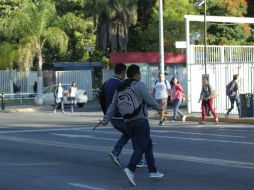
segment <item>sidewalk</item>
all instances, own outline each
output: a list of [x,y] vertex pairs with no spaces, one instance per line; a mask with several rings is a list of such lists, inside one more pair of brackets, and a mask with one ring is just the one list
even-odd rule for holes
[[[7,106],[5,110],[0,110],[0,112],[7,113],[27,113],[46,112],[51,112],[53,109],[53,107],[46,105],[39,106],[35,105],[18,105],[14,106]],[[235,123],[244,124],[250,124],[254,125],[254,117],[248,118],[240,118],[236,115],[230,115],[230,118],[225,118],[225,114],[218,114],[219,122]],[[94,102],[89,102],[83,107],[85,108],[79,108],[79,112],[95,111],[96,112],[100,111],[100,107],[96,101],[92,101]],[[202,120],[201,113],[193,113],[189,114],[185,114],[187,115],[186,121],[193,121],[198,122]],[[159,120],[159,116],[157,112],[153,110],[149,110],[149,118]],[[172,109],[168,109],[168,114],[166,114],[167,121],[172,119],[173,111]],[[207,118],[207,122],[214,122],[214,120],[212,116],[208,117]],[[181,109],[183,113],[187,113],[187,109],[183,107]],[[180,121],[182,119],[178,117],[177,119]]]
[[[244,124],[253,124],[254,126],[254,117],[244,118],[239,118],[238,115],[234,115],[234,114],[229,115],[229,118],[225,118],[225,114],[217,114],[218,118],[219,118],[219,122],[235,123]],[[199,122],[203,119],[202,118],[201,112],[199,113],[194,113],[186,114],[187,118],[186,117],[186,121],[192,121]],[[150,118],[159,120],[159,116],[157,112],[153,110],[150,110],[149,113]],[[173,110],[172,109],[168,109],[167,112],[168,112],[166,115],[167,120],[172,120],[173,112]],[[207,122],[214,122],[214,119],[212,115],[210,117],[209,115],[206,119]],[[181,108],[181,110],[183,113],[187,113],[187,109],[185,108]],[[177,120],[180,121],[181,121],[181,119],[178,115]]]

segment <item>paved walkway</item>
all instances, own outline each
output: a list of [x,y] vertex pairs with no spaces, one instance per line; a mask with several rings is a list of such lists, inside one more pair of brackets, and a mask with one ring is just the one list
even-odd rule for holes
[[[0,112],[14,113],[17,112],[25,113],[38,112],[50,112],[54,109],[53,108],[52,106],[45,105],[41,106],[31,105],[20,105],[16,106],[7,106],[5,110],[3,111],[0,110]],[[225,114],[218,114],[219,122],[239,123],[248,124],[253,124],[254,126],[254,117],[248,118],[240,118],[236,115],[230,115],[230,117],[229,118],[225,118]],[[100,108],[96,101],[92,101],[94,102],[89,102],[82,108],[77,108],[78,113],[79,112],[96,111],[100,111]],[[190,113],[192,114],[187,114],[187,121],[196,121],[198,122],[202,120],[201,113]],[[151,110],[149,114],[150,118],[153,119],[158,119],[158,115],[156,111]],[[166,114],[167,119],[171,121],[173,113],[171,106],[168,110],[168,114]],[[212,116],[206,118],[208,122],[212,122],[214,121]],[[187,113],[187,112],[186,108],[182,107],[181,109],[183,113]],[[180,120],[180,118],[177,119]]]

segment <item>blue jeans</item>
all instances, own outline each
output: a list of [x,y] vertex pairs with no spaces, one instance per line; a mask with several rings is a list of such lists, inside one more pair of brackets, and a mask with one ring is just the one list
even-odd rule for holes
[[229,97],[231,105],[231,106],[228,111],[227,114],[228,116],[229,114],[234,108],[234,102],[236,102],[237,107],[239,116],[240,114],[240,98],[237,94],[237,96],[231,97]]
[[[123,148],[125,144],[127,144],[130,138],[129,134],[127,133],[126,126],[123,119],[113,119],[112,118],[111,123],[115,129],[116,129],[122,133],[121,137],[120,137],[115,146],[113,152],[118,156],[120,155]],[[133,143],[132,144],[133,146]]]
[[135,172],[136,166],[140,161],[142,157],[143,153],[145,153],[145,155],[146,161],[148,165],[148,169],[150,173],[153,172],[157,172],[157,170],[155,166],[155,162],[153,154],[153,146],[152,141],[150,137],[150,128],[149,123],[147,119],[138,119],[132,121],[126,122],[126,128],[129,135],[133,141],[134,149],[131,158],[129,162],[128,167],[132,172]]
[[173,101],[173,105],[174,111],[173,120],[176,120],[177,113],[178,114],[182,117],[183,117],[183,115],[181,111],[179,109],[180,106],[182,101],[178,99],[174,99]]

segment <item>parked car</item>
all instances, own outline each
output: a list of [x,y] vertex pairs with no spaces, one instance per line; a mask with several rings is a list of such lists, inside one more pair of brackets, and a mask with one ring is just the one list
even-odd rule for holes
[[[57,85],[52,85],[48,87],[47,88],[43,94],[42,97],[43,104],[48,105],[53,105],[55,104],[55,100],[54,93]],[[88,98],[86,90],[82,89],[78,89],[77,91],[77,95],[76,100],[78,107],[83,107],[86,102],[87,104]],[[62,86],[64,90],[64,105],[66,105],[70,104],[69,98],[69,93],[68,91],[70,87],[70,84],[62,84]]]

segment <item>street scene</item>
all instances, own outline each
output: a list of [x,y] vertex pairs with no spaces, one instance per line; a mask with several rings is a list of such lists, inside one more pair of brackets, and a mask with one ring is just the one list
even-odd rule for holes
[[254,0],[124,0],[0,0],[0,175],[0,190],[119,190],[123,189],[162,190],[254,190],[254,6]]
[[[0,178],[1,190],[18,189],[32,190],[36,189],[49,190],[53,189],[66,190],[86,189],[99,190],[132,189],[123,173],[123,169],[127,164],[132,152],[131,143],[126,146],[120,156],[121,168],[114,165],[107,154],[112,150],[116,141],[121,134],[110,125],[104,127],[100,126],[95,130],[93,130],[102,115],[92,103],[89,106],[75,113],[61,113],[53,114],[51,110],[40,113],[1,113],[0,149],[1,153],[0,163],[1,179]],[[252,190],[254,186],[253,178],[254,174],[253,150],[254,142],[254,130],[253,125],[243,124],[222,123],[218,125],[211,123],[200,125],[196,122],[192,121],[172,123],[168,120],[162,128],[158,124],[158,120],[150,120],[151,128],[151,137],[153,141],[155,159],[159,171],[165,174],[164,178],[157,180],[149,179],[149,174],[147,168],[138,168],[136,172],[136,189],[179,189],[212,190],[216,189],[231,190]]]

